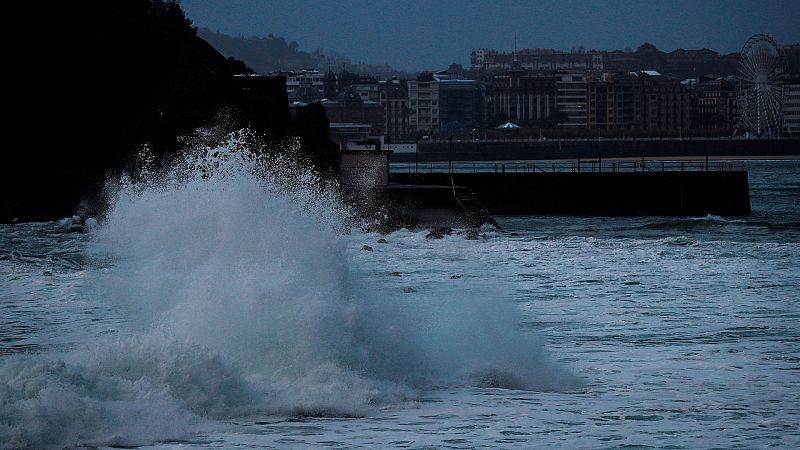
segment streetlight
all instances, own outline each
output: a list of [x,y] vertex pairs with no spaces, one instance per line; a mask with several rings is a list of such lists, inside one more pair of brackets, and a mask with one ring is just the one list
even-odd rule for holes
[[418,153],[420,136],[418,135],[415,146],[415,174],[418,174]]
[[454,136],[455,135],[450,135],[449,138],[449,173],[452,173],[452,143]]

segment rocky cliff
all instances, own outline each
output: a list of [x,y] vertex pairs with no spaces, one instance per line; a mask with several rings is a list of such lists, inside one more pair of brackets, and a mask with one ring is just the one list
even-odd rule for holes
[[143,143],[148,143],[153,152],[162,157],[177,149],[176,136],[193,128],[214,116],[221,106],[237,108],[259,133],[281,135],[292,130],[284,79],[234,76],[248,70],[241,62],[226,58],[199,37],[176,3],[157,0],[136,0],[123,2],[97,1],[57,2],[50,4],[25,4],[17,17],[33,44],[11,41],[14,65],[10,109],[14,118],[9,129],[16,138],[5,146],[3,156],[7,169],[0,192],[0,222],[51,220],[73,214],[81,202],[95,201],[108,174],[122,169],[136,154]]

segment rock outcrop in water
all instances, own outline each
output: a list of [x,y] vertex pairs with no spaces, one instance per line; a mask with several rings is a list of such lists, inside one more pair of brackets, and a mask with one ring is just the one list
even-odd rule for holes
[[[250,71],[243,63],[223,56],[198,36],[177,3],[152,0],[118,2],[88,1],[19,4],[21,11],[14,18],[24,24],[24,36],[37,44],[21,43],[9,58],[14,61],[16,79],[10,83],[17,94],[10,107],[14,117],[8,129],[20,138],[18,144],[5,146],[5,161],[19,161],[8,165],[0,195],[0,222],[51,220],[73,215],[82,203],[96,204],[107,176],[120,171],[134,159],[142,144],[146,143],[157,158],[167,157],[179,147],[176,137],[214,118],[220,107],[231,107],[240,112],[241,119],[262,135],[279,138],[292,131],[284,78],[237,76]],[[327,122],[317,114],[301,126],[306,142],[326,147]]]

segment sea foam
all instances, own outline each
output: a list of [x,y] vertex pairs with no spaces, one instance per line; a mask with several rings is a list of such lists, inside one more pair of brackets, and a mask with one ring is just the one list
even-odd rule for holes
[[334,190],[320,181],[312,171],[288,158],[266,162],[249,152],[240,133],[234,133],[221,145],[199,147],[165,172],[120,182],[104,223],[91,229],[90,256],[99,262],[92,292],[126,317],[127,328],[91,344],[80,345],[66,353],[14,356],[0,362],[0,439],[13,447],[59,447],[77,445],[133,445],[185,437],[226,423],[226,419],[263,414],[354,416],[369,414],[384,405],[413,400],[418,391],[440,386],[466,385],[541,390],[573,389],[581,384],[577,378],[551,362],[539,337],[518,331],[518,311],[509,303],[459,292],[431,299],[412,299],[387,292],[377,280],[370,280],[348,257],[342,232],[353,222]]

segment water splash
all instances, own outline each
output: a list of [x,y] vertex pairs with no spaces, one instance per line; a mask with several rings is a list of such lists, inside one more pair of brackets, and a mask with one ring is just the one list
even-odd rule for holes
[[119,180],[104,225],[92,229],[92,259],[111,262],[100,266],[93,291],[127,317],[128,328],[114,337],[61,354],[19,356],[4,360],[0,366],[0,439],[14,446],[133,445],[181,437],[219,425],[219,420],[258,414],[285,414],[359,416],[383,405],[413,400],[419,390],[439,386],[465,385],[546,390],[572,389],[580,384],[576,378],[549,361],[539,337],[517,331],[518,314],[510,304],[460,293],[416,302],[386,292],[349,261],[341,232],[353,222],[334,189],[290,156],[264,160],[248,150],[246,131],[230,134],[222,145],[202,145],[165,171],[151,171]]

